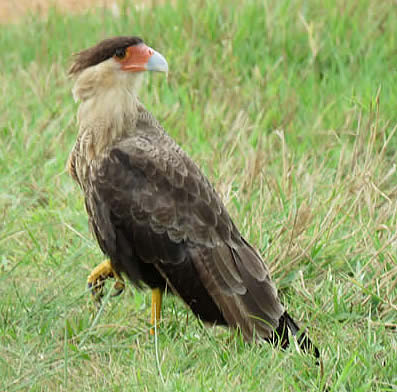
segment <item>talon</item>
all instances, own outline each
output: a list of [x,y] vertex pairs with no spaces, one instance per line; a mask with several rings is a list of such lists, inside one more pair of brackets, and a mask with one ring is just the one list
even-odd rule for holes
[[95,300],[100,303],[101,299],[103,296],[103,291],[104,285],[106,280],[113,277],[116,281],[114,285],[115,293],[112,294],[112,296],[116,296],[120,295],[123,291],[125,286],[123,278],[116,273],[111,264],[110,260],[106,260],[101,263],[92,271],[87,280],[87,285],[91,292]]
[[114,291],[111,295],[113,297],[119,296],[124,290],[125,288],[125,284],[123,279],[119,276],[115,277],[116,281],[113,287]]

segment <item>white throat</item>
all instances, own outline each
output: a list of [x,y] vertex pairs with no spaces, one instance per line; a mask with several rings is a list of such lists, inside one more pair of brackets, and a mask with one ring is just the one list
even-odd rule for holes
[[85,140],[86,147],[92,151],[93,157],[100,153],[104,148],[130,131],[132,132],[136,122],[139,102],[137,95],[140,86],[143,79],[143,72],[131,73],[120,70],[119,66],[112,58],[102,63],[84,70],[77,78],[73,90],[74,99],[81,102],[78,112],[79,137]]

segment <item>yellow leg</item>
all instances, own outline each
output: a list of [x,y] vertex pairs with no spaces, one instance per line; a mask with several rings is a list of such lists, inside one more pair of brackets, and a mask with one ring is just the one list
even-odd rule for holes
[[155,330],[160,322],[161,314],[162,292],[160,289],[156,288],[152,290],[151,316],[151,323],[152,327],[150,330],[150,334],[153,335],[155,334]]
[[103,292],[104,282],[109,278],[114,278],[116,281],[114,285],[115,293],[111,295],[114,296],[118,295],[123,291],[125,286],[124,281],[122,277],[116,273],[111,264],[110,260],[106,260],[101,263],[92,271],[87,280],[87,284],[92,294],[96,300],[100,300],[103,295],[102,290]]

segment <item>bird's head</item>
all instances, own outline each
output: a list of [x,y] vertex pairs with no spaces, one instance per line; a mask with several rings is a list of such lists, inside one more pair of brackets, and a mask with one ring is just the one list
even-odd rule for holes
[[109,91],[112,87],[126,89],[133,91],[139,87],[139,82],[144,71],[168,72],[168,65],[164,57],[159,53],[145,44],[141,38],[137,37],[116,37],[107,39],[92,47],[84,50],[74,55],[74,61],[69,71],[69,75],[76,78],[76,84],[73,92],[76,100],[80,99],[83,101],[90,98],[93,94],[97,94],[103,91]]

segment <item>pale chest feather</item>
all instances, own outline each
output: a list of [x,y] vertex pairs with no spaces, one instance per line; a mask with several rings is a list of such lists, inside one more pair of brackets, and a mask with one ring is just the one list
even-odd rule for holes
[[171,151],[179,148],[166,134],[155,118],[140,104],[138,104],[135,111],[129,114],[125,113],[121,114],[122,121],[113,122],[108,119],[102,121],[99,115],[95,120],[88,122],[80,122],[80,128],[78,137],[69,156],[67,167],[69,173],[85,192],[87,191],[93,178],[103,159],[108,156],[113,147],[127,143],[127,145],[135,140],[134,136],[143,135],[149,144],[153,143],[162,145],[166,144],[170,146]]
[[135,119],[124,115],[123,122],[114,123],[108,120],[103,120],[99,117],[90,123],[84,122],[80,125],[79,135],[69,156],[67,167],[69,173],[76,182],[84,189],[89,178],[89,173],[93,170],[112,147],[135,129]]
[[87,184],[87,176],[90,164],[85,157],[80,138],[78,138],[71,152],[70,152],[67,164],[67,168],[68,172],[71,176],[80,186],[83,190],[85,188],[85,184]]

